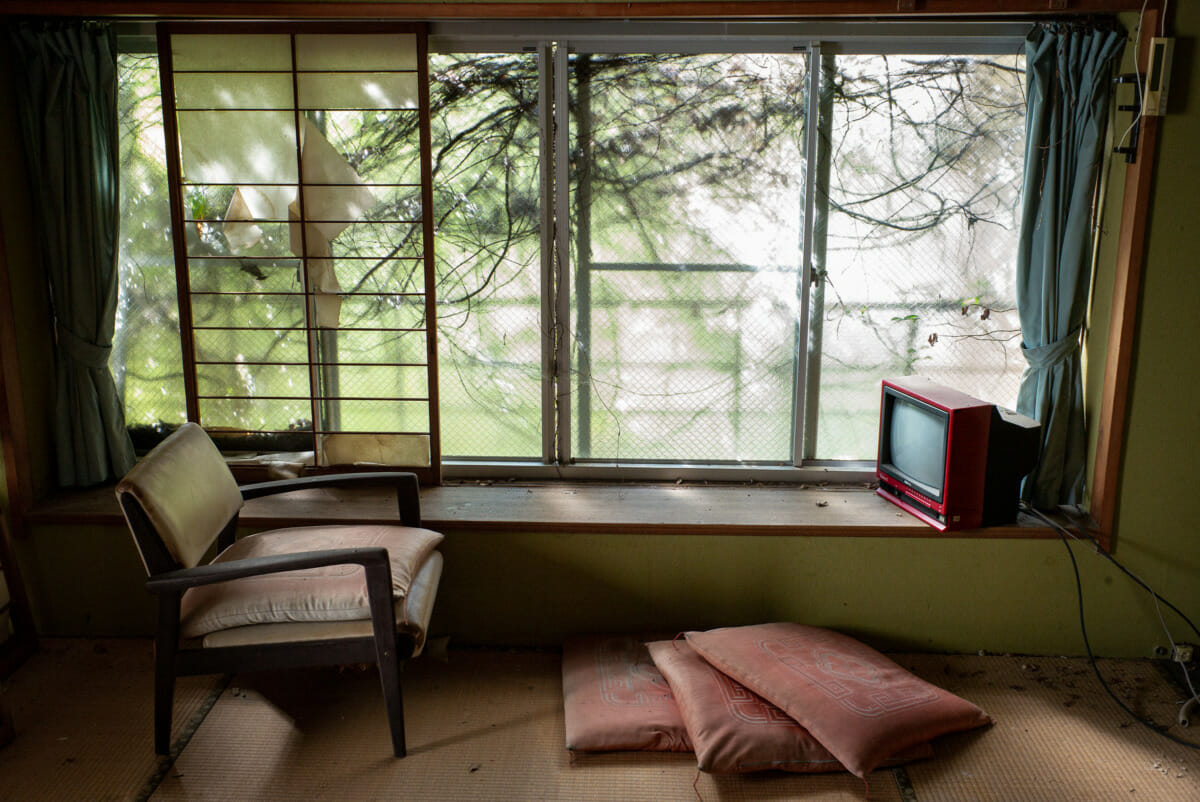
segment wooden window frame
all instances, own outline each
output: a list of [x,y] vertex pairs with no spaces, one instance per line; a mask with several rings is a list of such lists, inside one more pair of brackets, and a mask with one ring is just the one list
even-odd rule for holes
[[[230,33],[291,35],[293,42],[297,35],[356,34],[404,34],[415,36],[418,87],[428,86],[427,26],[422,23],[391,22],[370,24],[361,22],[325,23],[279,21],[255,23],[223,22],[161,22],[157,27],[165,136],[167,143],[167,166],[177,283],[187,419],[203,423],[199,402],[216,398],[201,395],[197,385],[197,366],[203,364],[196,359],[196,331],[191,308],[192,296],[214,294],[194,292],[190,284],[190,255],[182,232],[191,221],[185,218],[181,193],[185,183],[180,156],[171,36],[181,34],[219,34]],[[427,400],[429,432],[404,434],[426,434],[429,441],[429,465],[390,465],[412,471],[426,484],[439,484],[441,462],[438,405],[434,236],[429,91],[420,91],[418,110],[422,215],[421,220],[424,287],[424,329],[427,388],[426,399],[391,398],[369,399],[398,401]],[[300,432],[320,457],[322,435],[336,433],[318,426],[320,403],[334,398],[322,395],[314,375],[323,365],[314,345],[318,326],[309,316],[306,312],[303,329],[308,343],[309,392],[306,399],[296,398],[299,403],[307,402],[312,410],[312,432]],[[302,220],[305,181],[300,152],[300,131],[296,133],[297,196]],[[304,278],[302,294],[310,311],[314,293]],[[319,458],[310,472],[323,472]],[[377,363],[381,367],[401,367],[393,363]],[[264,434],[288,436],[287,432],[268,432]],[[308,226],[300,226],[302,241]],[[292,81],[298,73],[293,63]],[[308,257],[297,257],[302,265]]]

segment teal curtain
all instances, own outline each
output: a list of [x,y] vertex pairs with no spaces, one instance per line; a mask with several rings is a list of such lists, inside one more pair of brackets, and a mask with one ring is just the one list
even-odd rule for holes
[[93,485],[124,474],[134,464],[134,451],[125,427],[122,405],[108,366],[117,306],[118,166],[116,41],[109,25],[73,21],[19,23],[8,30],[10,51],[18,70],[16,93],[31,184],[30,194],[37,244],[52,303],[55,362],[54,438],[59,485],[66,487]]
[[1017,409],[1042,423],[1042,449],[1038,465],[1023,484],[1022,497],[1039,508],[1083,501],[1086,447],[1081,370],[1081,336],[1090,284],[1096,187],[1104,157],[1104,135],[1115,65],[1126,39],[1121,31],[1058,26],[1036,28],[1026,40],[1027,138],[1017,270],[1017,299],[1027,368],[1022,378]]

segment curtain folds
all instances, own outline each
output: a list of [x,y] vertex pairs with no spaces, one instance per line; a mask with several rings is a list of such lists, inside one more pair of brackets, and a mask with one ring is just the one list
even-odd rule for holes
[[122,475],[135,463],[134,451],[125,427],[122,405],[107,363],[113,337],[118,296],[117,245],[119,214],[116,46],[110,26],[84,22],[52,23],[15,24],[8,31],[10,50],[22,73],[15,89],[29,169],[37,242],[53,306],[55,349],[55,404],[52,415],[59,485],[66,487],[93,485]]
[[1023,484],[1022,497],[1037,507],[1050,507],[1083,502],[1086,450],[1080,345],[1091,275],[1095,192],[1104,154],[1104,133],[1111,91],[1111,77],[1125,39],[1122,31],[1063,28],[1036,27],[1026,40],[1027,136],[1021,223],[1017,262],[1017,300],[1027,365],[1019,391],[1018,410],[1042,423],[1042,449],[1039,463]]

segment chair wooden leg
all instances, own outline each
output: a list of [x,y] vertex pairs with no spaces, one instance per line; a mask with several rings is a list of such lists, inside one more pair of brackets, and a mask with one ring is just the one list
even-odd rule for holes
[[179,594],[164,593],[159,596],[159,619],[155,645],[154,739],[155,751],[158,755],[169,756],[175,682],[175,658],[178,645],[180,598]]
[[379,668],[395,758],[402,758],[406,756],[405,730],[400,669],[400,662],[397,658],[395,651],[391,651],[388,659],[379,662]]
[[400,665],[392,595],[390,566],[385,553],[378,561],[364,562],[364,568],[376,650],[376,659],[380,675],[395,756],[402,759],[406,754],[402,698],[400,678]]
[[172,720],[174,683],[175,679],[173,671],[169,668],[164,669],[162,662],[156,662],[154,726],[154,741],[156,754],[165,756],[170,754],[170,740]]

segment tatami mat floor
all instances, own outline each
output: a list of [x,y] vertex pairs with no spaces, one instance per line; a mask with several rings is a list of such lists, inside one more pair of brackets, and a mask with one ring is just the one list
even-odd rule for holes
[[[151,749],[151,644],[145,640],[50,641],[9,679],[0,700],[12,710],[17,738],[0,751],[0,800],[316,800],[861,800],[909,802],[1163,800],[1200,800],[1200,755],[1136,723],[1102,692],[1085,659],[908,655],[895,658],[915,673],[983,706],[997,721],[989,729],[937,739],[934,758],[896,771],[875,771],[865,784],[848,775],[700,775],[690,754],[623,754],[570,756],[564,748],[559,655],[552,653],[451,651],[447,661],[423,658],[405,666],[405,696],[410,756],[392,759],[376,673],[354,668],[182,680],[175,724],[176,757],[156,760]],[[1100,669],[1130,708],[1184,738],[1200,737],[1174,723],[1183,696],[1156,662],[1105,660]]]

